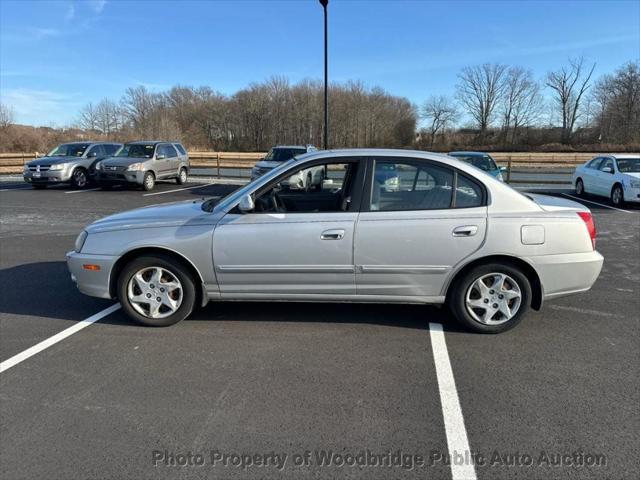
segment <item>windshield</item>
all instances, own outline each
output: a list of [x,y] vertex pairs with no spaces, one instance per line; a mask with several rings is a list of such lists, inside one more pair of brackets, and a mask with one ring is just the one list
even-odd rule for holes
[[274,148],[269,151],[264,160],[269,161],[281,162],[286,161],[292,158],[296,155],[307,152],[305,149],[297,148]]
[[618,170],[622,173],[640,173],[640,158],[619,158],[617,160]]
[[69,144],[63,144],[59,145],[49,152],[47,156],[64,156],[81,157],[84,153],[87,148],[90,144],[86,143],[71,143]]
[[450,154],[458,159],[474,166],[482,170],[487,171],[493,171],[498,169],[493,159],[488,155],[474,155],[454,154]]
[[155,146],[152,144],[126,144],[114,155],[117,157],[124,157],[147,158],[152,158],[154,153]]
[[274,177],[280,174],[280,172],[287,168],[296,161],[293,159],[283,163],[262,176],[219,200],[215,198],[209,199],[202,204],[202,210],[209,212],[213,211],[214,207],[223,209],[239,200],[241,196],[249,192],[251,192],[270,181]]

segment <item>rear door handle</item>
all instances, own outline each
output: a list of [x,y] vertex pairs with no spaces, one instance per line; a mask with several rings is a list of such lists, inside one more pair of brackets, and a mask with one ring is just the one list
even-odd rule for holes
[[343,239],[345,234],[345,230],[343,229],[333,229],[331,230],[327,230],[323,232],[322,233],[320,237],[323,240],[339,240]]
[[458,237],[466,237],[473,236],[477,233],[478,229],[478,227],[474,225],[465,225],[467,226],[462,226],[456,227],[453,231],[453,236]]

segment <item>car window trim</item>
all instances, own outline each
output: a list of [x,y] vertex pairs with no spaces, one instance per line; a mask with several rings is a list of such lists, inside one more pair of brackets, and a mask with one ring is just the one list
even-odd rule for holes
[[[296,162],[288,169],[282,172],[268,183],[250,193],[254,200],[258,197],[263,194],[284,178],[291,176],[293,170],[297,171],[312,167],[329,163],[349,163],[356,164],[357,168],[351,194],[351,200],[349,210],[345,211],[317,212],[283,212],[289,215],[328,214],[338,213],[339,214],[360,212],[360,208],[362,200],[363,184],[367,157],[356,156],[350,157],[341,157],[326,157],[313,160],[300,164]],[[240,199],[227,209],[227,214],[236,212]],[[271,214],[274,212],[251,212],[251,214]]]
[[[360,208],[360,212],[408,212],[431,211],[458,210],[473,208],[486,207],[488,204],[488,195],[486,186],[479,180],[453,166],[434,160],[414,157],[394,156],[381,156],[377,157],[369,157],[368,162],[367,175],[365,181]],[[430,164],[436,167],[449,170],[452,174],[452,192],[450,204],[449,208],[405,210],[371,210],[370,205],[373,180],[373,176],[375,172],[375,160],[378,159],[399,163],[403,161],[409,164],[416,163]],[[473,207],[456,207],[455,203],[458,173],[479,187],[481,192],[481,204]]]

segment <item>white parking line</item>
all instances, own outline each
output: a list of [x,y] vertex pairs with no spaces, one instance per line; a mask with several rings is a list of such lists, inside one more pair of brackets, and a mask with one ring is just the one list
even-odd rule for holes
[[198,188],[209,186],[211,184],[203,184],[199,185],[176,189],[168,190],[168,191],[149,193],[143,194],[143,196],[148,196],[159,195],[169,193],[176,192],[184,190],[188,190]]
[[100,190],[102,189],[98,187],[98,188],[87,189],[77,190],[65,191],[65,194],[81,193]]
[[458,466],[453,460],[454,455],[458,454],[465,458],[469,458],[470,450],[466,430],[447,349],[442,325],[438,323],[429,323],[430,336],[434,359],[447,440],[449,454],[452,458],[450,463],[452,476],[452,480],[476,480],[475,465],[464,462]]
[[90,325],[98,321],[121,308],[120,304],[117,303],[87,318],[41,342],[14,356],[0,363],[0,373],[1,373],[44,350]]
[[607,208],[619,211],[626,213],[633,213],[630,211],[618,208],[604,204],[588,200],[578,197],[574,196],[564,193],[562,193],[562,195],[581,201],[587,202]]

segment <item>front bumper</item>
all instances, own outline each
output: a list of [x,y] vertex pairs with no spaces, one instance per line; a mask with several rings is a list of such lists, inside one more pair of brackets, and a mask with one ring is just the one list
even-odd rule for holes
[[623,185],[624,196],[624,200],[627,202],[640,202],[640,188],[634,188],[628,185]]
[[70,170],[66,169],[60,170],[49,170],[41,172],[35,172],[29,171],[23,172],[23,180],[28,183],[41,184],[49,184],[66,183],[71,180]]
[[[118,258],[114,256],[85,254],[70,251],[66,255],[67,265],[70,272],[72,281],[76,284],[81,293],[91,296],[108,299],[112,298],[110,291],[110,275],[113,267]],[[100,270],[87,270],[83,265],[97,265]]]
[[132,184],[143,185],[145,171],[123,171],[113,172],[100,170],[96,172],[95,179],[99,184]]
[[597,279],[603,266],[604,258],[600,253],[595,250],[591,252],[569,254],[549,255],[529,257],[526,259],[533,265],[539,276],[544,292],[544,300],[586,291],[590,289]]

